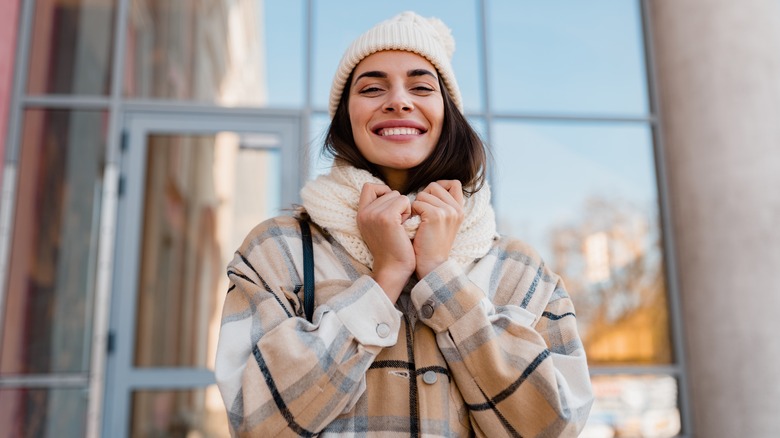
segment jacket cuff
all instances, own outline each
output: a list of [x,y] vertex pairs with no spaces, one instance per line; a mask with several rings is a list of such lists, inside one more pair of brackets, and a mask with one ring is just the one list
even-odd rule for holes
[[401,312],[397,310],[382,289],[371,277],[364,275],[353,284],[356,291],[360,291],[349,304],[340,307],[335,313],[338,317],[360,344],[373,346],[388,347],[396,344],[401,321]]
[[486,297],[483,291],[473,284],[458,264],[452,260],[448,260],[432,271],[418,282],[411,291],[411,298],[420,320],[430,327],[437,333],[443,332],[466,314]]

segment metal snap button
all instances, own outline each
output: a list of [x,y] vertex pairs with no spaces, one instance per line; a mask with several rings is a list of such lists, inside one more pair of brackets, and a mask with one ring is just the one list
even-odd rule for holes
[[434,313],[434,309],[432,305],[427,303],[421,307],[421,313],[423,318],[428,319],[432,317]]
[[390,334],[390,327],[385,323],[381,323],[377,325],[376,330],[377,334],[382,338],[387,338]]
[[436,383],[438,378],[436,373],[433,371],[426,371],[423,375],[423,381],[427,384],[431,385],[435,383]]

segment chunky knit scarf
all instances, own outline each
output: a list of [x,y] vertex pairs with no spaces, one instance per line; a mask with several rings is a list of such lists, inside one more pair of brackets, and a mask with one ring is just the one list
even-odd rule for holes
[[[321,175],[316,179],[307,183],[301,191],[301,196],[304,208],[313,221],[329,233],[357,260],[371,268],[373,264],[373,257],[361,236],[356,219],[360,194],[364,183],[384,184],[383,182],[368,172],[345,164],[335,164],[328,175]],[[481,190],[465,199],[464,211],[465,217],[457,234],[449,256],[461,264],[466,265],[487,254],[497,236],[494,212],[490,204],[490,192],[489,187],[486,183]],[[410,239],[414,238],[420,222],[420,216],[412,216],[403,223]],[[412,202],[417,194],[408,195]]]

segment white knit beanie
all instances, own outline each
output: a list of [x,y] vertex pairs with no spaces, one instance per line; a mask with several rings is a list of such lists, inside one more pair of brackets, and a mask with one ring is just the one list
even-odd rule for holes
[[449,28],[439,18],[425,18],[413,12],[407,11],[378,24],[357,38],[346,51],[341,60],[335,75],[330,94],[329,111],[332,119],[334,115],[349,76],[360,61],[373,53],[385,50],[397,50],[413,52],[422,56],[434,65],[448,90],[454,104],[462,112],[462,102],[460,93],[451,64],[451,59],[455,49],[455,43]]

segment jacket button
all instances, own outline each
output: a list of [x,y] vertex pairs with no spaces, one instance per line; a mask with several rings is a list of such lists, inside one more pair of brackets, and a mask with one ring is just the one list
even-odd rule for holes
[[390,333],[390,329],[387,323],[381,323],[377,325],[376,330],[378,336],[382,338],[386,338]]
[[428,319],[432,317],[434,313],[434,309],[432,305],[428,303],[425,303],[421,308],[421,312],[422,316],[424,319]]
[[437,382],[437,374],[433,371],[426,371],[423,375],[423,381],[427,384],[431,385]]

